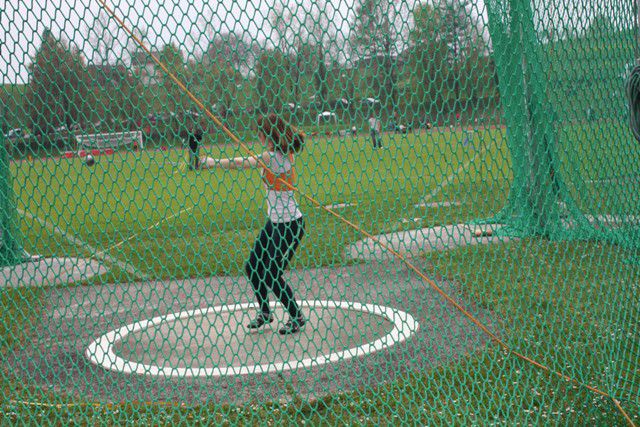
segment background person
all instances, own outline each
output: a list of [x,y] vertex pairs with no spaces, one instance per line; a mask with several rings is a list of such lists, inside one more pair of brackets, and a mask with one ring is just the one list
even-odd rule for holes
[[373,146],[374,149],[382,147],[381,138],[381,133],[382,129],[380,120],[372,114],[368,120]]
[[189,159],[189,170],[197,170],[199,166],[200,159],[199,158],[200,144],[202,140],[203,136],[203,132],[202,127],[195,123],[188,129],[187,141],[188,139]]

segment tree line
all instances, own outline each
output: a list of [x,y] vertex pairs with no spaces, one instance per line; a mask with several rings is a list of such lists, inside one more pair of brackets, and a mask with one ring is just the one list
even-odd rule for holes
[[[497,94],[493,61],[480,18],[471,1],[440,0],[430,4],[417,3],[413,10],[406,9],[406,3],[395,0],[363,0],[354,10],[348,30],[332,25],[330,1],[320,0],[303,12],[292,5],[272,8],[268,19],[274,31],[266,41],[253,40],[233,32],[220,33],[214,28],[205,29],[210,37],[209,46],[201,56],[187,58],[183,45],[170,43],[153,50],[155,56],[201,100],[224,119],[244,123],[253,114],[275,110],[294,117],[301,122],[313,122],[318,111],[337,111],[346,120],[353,121],[373,107],[384,116],[397,116],[407,121],[418,121],[429,115],[433,121],[454,111],[474,110],[482,103],[495,105]],[[151,66],[147,53],[132,45],[126,54],[116,52],[117,41],[109,29],[111,22],[100,14],[95,20],[87,37],[96,50],[90,60],[69,42],[45,29],[41,43],[29,66],[30,77],[20,101],[8,99],[17,92],[4,89],[2,95],[6,113],[4,127],[29,127],[35,135],[51,135],[58,129],[81,128],[87,132],[117,130],[149,126],[162,116],[179,117],[197,108],[168,76]]]

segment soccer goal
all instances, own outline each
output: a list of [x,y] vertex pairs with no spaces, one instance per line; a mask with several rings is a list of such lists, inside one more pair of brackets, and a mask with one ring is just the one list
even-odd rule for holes
[[141,131],[130,131],[126,132],[107,133],[87,134],[82,134],[76,135],[78,150],[87,150],[100,149],[98,150],[111,149],[118,150],[123,148],[126,149],[143,149],[144,145]]

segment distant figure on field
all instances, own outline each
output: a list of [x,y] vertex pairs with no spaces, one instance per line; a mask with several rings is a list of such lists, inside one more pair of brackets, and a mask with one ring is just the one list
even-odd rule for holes
[[203,137],[203,133],[202,129],[199,125],[195,124],[194,126],[189,128],[188,135],[189,157],[189,170],[197,170],[199,167],[199,154],[200,144]]
[[373,115],[372,114],[368,120],[373,146],[374,149],[382,147],[381,140],[381,136],[380,136],[382,129],[380,120]]

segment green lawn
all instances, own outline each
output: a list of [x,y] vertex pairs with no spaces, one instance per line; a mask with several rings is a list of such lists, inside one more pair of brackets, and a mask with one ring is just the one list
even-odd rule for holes
[[[638,194],[639,186],[638,171],[637,166],[640,162],[640,147],[632,136],[627,124],[621,118],[614,120],[601,120],[585,124],[573,124],[562,129],[557,133],[562,175],[569,178],[565,182],[578,205],[585,213],[621,215],[637,212],[639,204]],[[574,179],[579,176],[583,179]]]
[[[21,216],[25,247],[29,252],[47,255],[91,255],[86,247],[73,247],[63,236],[50,230],[55,226],[93,248],[130,263],[153,278],[180,278],[239,273],[256,234],[266,219],[264,192],[258,171],[181,171],[176,165],[185,154],[180,150],[125,153],[101,157],[93,168],[88,167],[78,158],[16,163],[13,170],[18,208],[31,216]],[[299,200],[306,216],[309,235],[294,261],[296,265],[315,266],[343,263],[342,248],[361,237],[341,221],[317,208],[306,196],[323,204],[350,202],[356,205],[340,210],[341,214],[373,234],[398,228],[399,219],[421,217],[425,225],[459,222],[490,215],[500,208],[507,192],[507,158],[500,133],[476,133],[466,145],[462,133],[439,132],[434,130],[429,133],[384,136],[385,150],[374,151],[366,137],[309,137],[306,148],[297,159]],[[454,199],[465,203],[450,210],[414,208],[429,193],[433,201]],[[245,154],[239,149],[212,147],[205,154],[212,156],[236,156]],[[113,274],[99,279],[109,281],[127,279]],[[43,219],[50,227],[41,226]]]
[[[255,236],[265,220],[264,191],[257,171],[181,172],[175,165],[184,155],[179,151],[150,151],[101,157],[92,169],[77,159],[17,163],[12,166],[19,209],[56,226],[98,250],[128,262],[153,278],[180,278],[239,273]],[[638,342],[627,335],[637,333],[638,312],[636,296],[639,270],[636,252],[607,243],[591,241],[554,242],[543,239],[529,238],[504,244],[471,246],[444,252],[425,253],[418,264],[428,276],[453,281],[465,301],[474,301],[478,308],[492,311],[501,322],[500,336],[509,347],[558,372],[620,398],[623,406],[638,424]],[[15,407],[9,421],[37,412],[45,419],[81,422],[91,416],[117,425],[133,417],[140,423],[169,424],[184,421],[252,424],[265,419],[281,424],[418,424],[471,425],[506,424],[622,425],[626,422],[610,400],[522,360],[492,344],[486,350],[437,369],[413,372],[394,382],[382,382],[376,388],[330,396],[317,401],[272,402],[231,407],[212,404],[191,408],[127,405],[116,407],[71,406],[64,409]],[[384,136],[385,150],[374,151],[366,137],[323,137],[310,139],[297,162],[300,192],[324,204],[350,202],[356,205],[338,211],[373,234],[416,227],[399,221],[403,218],[421,218],[420,227],[463,222],[495,215],[506,202],[511,178],[509,154],[501,131],[455,132],[434,129],[427,133]],[[363,236],[298,196],[307,219],[307,234],[293,264],[297,268],[344,264],[343,248]],[[38,291],[25,289],[6,291],[1,301],[5,317],[2,346],[5,353],[34,326],[40,303]],[[93,255],[84,247],[78,247],[39,223],[22,216],[22,231],[27,251],[47,255]],[[41,390],[26,390],[5,371],[0,386],[6,396],[49,396]],[[90,281],[90,285],[136,279],[115,268],[109,274]],[[431,201],[460,201],[460,206],[433,208],[413,207],[427,197]],[[208,148],[207,155],[241,156],[242,152],[229,146]],[[589,132],[572,129],[562,132],[563,138],[587,141]],[[69,401],[62,393],[56,393],[55,401]],[[621,153],[631,150],[627,145],[619,144]]]

